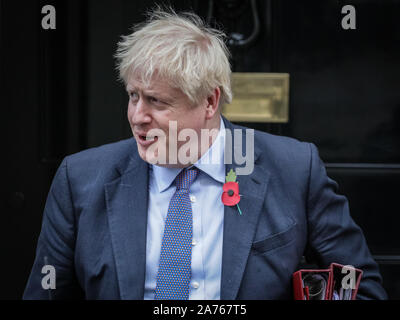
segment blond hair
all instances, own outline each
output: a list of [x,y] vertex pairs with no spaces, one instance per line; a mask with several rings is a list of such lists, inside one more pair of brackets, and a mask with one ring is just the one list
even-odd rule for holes
[[211,95],[216,87],[220,87],[221,93],[220,104],[230,103],[232,99],[232,94],[230,82],[231,71],[229,61],[229,52],[223,40],[225,36],[221,31],[207,27],[200,17],[193,13],[183,13],[178,15],[171,8],[168,12],[157,8],[148,14],[148,21],[134,26],[132,34],[123,37],[119,43],[116,55],[120,79],[127,83],[132,76],[144,83],[149,84],[153,76],[158,76],[169,81],[172,86],[181,90],[194,104],[198,104],[201,100]]

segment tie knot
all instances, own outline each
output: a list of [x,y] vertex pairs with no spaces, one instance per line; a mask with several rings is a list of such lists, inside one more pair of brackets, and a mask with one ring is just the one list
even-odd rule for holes
[[188,169],[183,169],[176,178],[176,188],[177,190],[182,189],[189,189],[191,185],[195,179],[199,171],[196,167],[192,167]]

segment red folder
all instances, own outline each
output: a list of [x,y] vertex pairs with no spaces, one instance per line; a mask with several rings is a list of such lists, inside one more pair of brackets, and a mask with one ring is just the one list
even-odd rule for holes
[[[293,274],[293,284],[294,300],[355,300],[363,272],[359,269],[350,266],[346,266],[336,263],[332,263],[328,269],[301,269]],[[309,279],[311,279],[317,285],[306,285],[308,284],[312,284]]]

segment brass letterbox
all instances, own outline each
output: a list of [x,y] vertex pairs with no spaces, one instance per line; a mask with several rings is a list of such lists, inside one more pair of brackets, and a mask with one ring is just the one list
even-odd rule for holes
[[231,121],[244,122],[286,123],[289,119],[288,111],[289,95],[289,74],[285,73],[232,73],[232,83],[233,99],[232,104],[224,105],[222,111],[225,117]]

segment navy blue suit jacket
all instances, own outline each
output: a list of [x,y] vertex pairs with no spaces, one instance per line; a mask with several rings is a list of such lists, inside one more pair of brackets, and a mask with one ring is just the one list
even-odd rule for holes
[[[239,215],[236,207],[225,206],[224,223],[221,292],[221,299],[292,299],[292,275],[297,269],[303,255],[315,262],[321,267],[328,267],[331,262],[354,266],[364,271],[358,295],[359,299],[386,299],[377,265],[371,256],[362,232],[350,216],[348,203],[345,197],[336,193],[338,185],[328,177],[315,145],[288,138],[255,131],[255,166],[252,174],[238,177],[241,195],[240,206],[243,215]],[[38,242],[35,261],[24,294],[24,299],[55,299],[83,297],[87,299],[143,299],[145,278],[146,232],[148,201],[148,164],[139,157],[134,138],[91,149],[66,157],[58,169],[49,192],[44,212],[42,228]],[[56,290],[43,290],[41,283],[44,276],[41,272],[43,265],[54,265],[56,272]],[[226,129],[240,128],[225,120]],[[234,163],[225,167],[227,171],[236,167]]]

